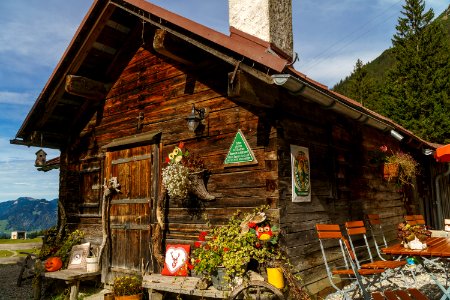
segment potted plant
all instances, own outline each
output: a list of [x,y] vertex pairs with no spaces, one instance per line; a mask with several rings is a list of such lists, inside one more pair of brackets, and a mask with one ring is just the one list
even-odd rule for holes
[[142,300],[142,293],[143,289],[142,284],[142,278],[135,276],[119,276],[114,279],[113,288],[114,300]]
[[431,235],[431,231],[427,230],[426,225],[411,225],[406,222],[403,222],[398,225],[397,230],[397,236],[402,242],[405,247],[416,250],[421,250],[427,248],[426,241]]
[[189,169],[181,163],[182,159],[189,154],[186,150],[184,153],[182,149],[184,145],[181,142],[178,147],[175,147],[173,151],[169,153],[166,159],[167,166],[162,169],[162,180],[163,184],[167,191],[170,197],[176,199],[183,199],[187,197],[189,190],[190,181],[189,180]]
[[[277,245],[278,231],[277,227],[270,227],[262,208],[258,208],[252,213],[240,218],[242,214],[238,212],[231,217],[227,224],[212,228],[205,236],[204,232],[200,234],[199,241],[194,245],[198,247],[193,252],[193,265],[196,273],[212,278],[220,272],[224,272],[224,279],[231,284],[236,278],[245,279],[247,271],[251,262],[260,265],[277,258],[279,253]],[[223,285],[218,288],[223,289]]]
[[209,194],[205,187],[204,180],[205,171],[206,171],[203,161],[190,154],[188,150],[184,148],[184,143],[180,142],[178,146],[170,153],[166,159],[167,166],[162,169],[162,182],[168,193],[172,199],[186,199],[189,193],[191,193],[203,200],[214,200],[215,196]]
[[[412,182],[418,172],[418,168],[419,164],[416,162],[412,156],[406,153],[402,152],[396,152],[386,157],[386,161],[385,165],[388,164],[390,168],[394,170],[397,169],[396,174],[397,172],[397,179],[399,183],[413,186]],[[389,181],[395,178],[391,175],[386,179]]]
[[400,151],[395,152],[391,151],[391,154],[388,154],[388,147],[385,145],[383,145],[374,151],[370,151],[370,163],[378,165],[382,165],[383,169],[383,176],[387,181],[391,181],[395,180],[402,184],[413,185],[412,182],[418,172],[418,167],[419,165],[411,155]]

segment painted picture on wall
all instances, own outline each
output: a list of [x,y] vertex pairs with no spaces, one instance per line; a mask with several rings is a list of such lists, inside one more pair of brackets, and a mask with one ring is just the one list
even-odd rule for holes
[[291,145],[290,148],[291,153],[292,185],[292,202],[310,202],[311,200],[310,168],[309,156],[309,152],[308,148],[294,145]]

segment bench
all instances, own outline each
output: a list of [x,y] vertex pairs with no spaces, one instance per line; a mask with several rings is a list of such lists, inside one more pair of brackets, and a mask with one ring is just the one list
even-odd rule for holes
[[66,269],[53,272],[48,272],[42,273],[43,277],[48,278],[63,280],[70,286],[70,300],[78,300],[79,285],[80,281],[96,279],[97,276],[101,275],[101,271],[93,272],[86,272],[86,270],[69,269]]
[[206,289],[197,289],[196,287],[197,283],[202,279],[201,278],[191,277],[165,276],[160,274],[153,274],[149,275],[145,275],[143,278],[143,282],[142,286],[148,290],[150,300],[161,300],[163,295],[158,292],[166,292],[196,296],[222,299],[226,299],[230,295],[230,291],[221,291],[211,286]]
[[401,290],[387,290],[383,292],[385,293],[380,292],[376,292],[372,293],[372,299],[375,300],[399,300],[397,299],[404,300],[429,300],[427,296],[426,296],[417,289],[413,288],[409,288],[411,289]]

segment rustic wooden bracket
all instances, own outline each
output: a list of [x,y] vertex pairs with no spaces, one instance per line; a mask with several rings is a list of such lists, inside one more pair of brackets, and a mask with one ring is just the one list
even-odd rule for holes
[[228,74],[228,96],[236,100],[259,107],[263,107],[270,108],[274,107],[276,102],[279,97],[278,93],[278,89],[273,86],[267,86],[262,84],[260,80],[240,70],[236,70]]
[[169,43],[174,41],[170,41],[170,36],[167,32],[166,30],[161,29],[157,29],[154,36],[153,45],[154,50],[160,54],[186,65],[193,65],[193,63],[189,61],[174,53],[174,50],[169,50]]
[[108,86],[107,84],[84,77],[75,75],[66,75],[66,81],[65,88],[66,92],[70,94],[87,98],[92,99],[102,99],[106,97]]

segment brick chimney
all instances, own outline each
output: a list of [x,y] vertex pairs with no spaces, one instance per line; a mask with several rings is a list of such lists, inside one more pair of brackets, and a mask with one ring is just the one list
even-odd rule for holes
[[292,0],[229,0],[229,24],[236,29],[270,43],[272,49],[285,57],[292,58],[293,54],[292,12]]

